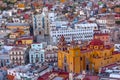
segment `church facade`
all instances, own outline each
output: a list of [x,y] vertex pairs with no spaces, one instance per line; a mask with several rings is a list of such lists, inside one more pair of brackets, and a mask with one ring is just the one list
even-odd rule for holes
[[120,61],[120,52],[114,51],[114,47],[110,45],[105,45],[104,42],[98,39],[93,39],[90,43],[86,45],[81,47],[73,40],[72,40],[70,45],[67,44],[65,40],[64,36],[61,36],[61,37],[58,44],[58,67],[61,71],[62,70],[69,72],[79,73],[85,70],[85,71],[98,72],[99,72],[100,68],[102,68],[103,67],[114,63]]

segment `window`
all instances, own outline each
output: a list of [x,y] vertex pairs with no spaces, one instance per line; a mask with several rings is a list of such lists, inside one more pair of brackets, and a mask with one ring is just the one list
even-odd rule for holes
[[7,63],[9,63],[9,59],[7,59]]
[[42,25],[40,23],[37,25]]
[[94,49],[98,49],[98,46],[94,46]]
[[80,57],[80,61],[82,61],[82,57]]
[[19,55],[21,55],[21,52],[19,52]]
[[66,55],[64,58],[64,62],[66,63],[67,62]]
[[38,58],[38,55],[36,55],[36,58]]
[[41,35],[41,31],[40,30],[39,35]]
[[97,27],[93,28],[96,29],[97,29]]
[[12,55],[14,55],[14,52],[12,52]]
[[41,54],[41,58],[43,58],[43,54]]
[[105,38],[108,39],[108,37]]
[[41,62],[43,62],[43,59],[41,59]]
[[33,59],[31,59],[31,63],[33,63]]
[[33,55],[31,55],[31,58],[33,58]]
[[106,52],[105,55],[106,57]]
[[17,56],[17,51],[16,54]]

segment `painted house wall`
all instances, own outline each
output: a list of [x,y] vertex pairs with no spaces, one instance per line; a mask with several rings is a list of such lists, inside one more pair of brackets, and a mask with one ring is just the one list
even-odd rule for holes
[[31,48],[29,52],[29,61],[30,63],[43,62],[45,61],[45,50],[43,48],[45,47],[45,43],[33,43],[35,44],[31,44]]

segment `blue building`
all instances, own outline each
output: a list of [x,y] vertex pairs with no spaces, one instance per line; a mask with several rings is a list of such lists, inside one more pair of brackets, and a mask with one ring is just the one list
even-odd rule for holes
[[44,55],[45,51],[44,48],[48,45],[44,42],[42,43],[35,43],[31,44],[31,48],[29,52],[29,62],[31,63],[44,62],[45,60],[45,53]]
[[6,66],[10,64],[10,59],[9,54],[0,54],[0,67]]

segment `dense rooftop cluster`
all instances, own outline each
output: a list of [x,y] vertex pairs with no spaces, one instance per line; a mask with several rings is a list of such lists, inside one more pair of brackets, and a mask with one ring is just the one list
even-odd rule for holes
[[120,79],[120,71],[119,66],[120,59],[118,58],[120,55],[120,0],[0,0],[0,80],[58,80],[99,80]]

